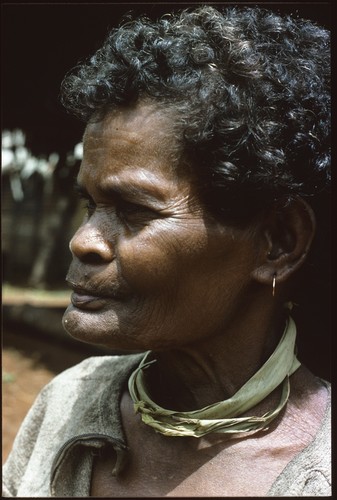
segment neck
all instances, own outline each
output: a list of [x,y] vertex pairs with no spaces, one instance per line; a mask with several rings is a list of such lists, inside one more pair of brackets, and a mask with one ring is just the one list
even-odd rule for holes
[[174,350],[153,353],[157,361],[149,371],[149,386],[153,399],[161,406],[179,411],[189,411],[201,408],[230,397],[251,378],[273,352],[283,332],[285,321],[284,315],[266,311],[262,314],[245,313],[244,318],[230,323],[222,333],[197,342],[192,345],[184,346]]

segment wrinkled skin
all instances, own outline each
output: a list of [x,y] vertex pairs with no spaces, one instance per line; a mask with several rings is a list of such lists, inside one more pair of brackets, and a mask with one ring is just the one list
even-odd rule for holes
[[[175,145],[170,137],[170,128],[167,118],[150,106],[142,106],[106,116],[103,121],[88,125],[84,138],[84,156],[77,182],[88,198],[88,215],[70,243],[73,259],[67,279],[77,293],[64,318],[64,326],[71,335],[87,342],[99,343],[116,349],[137,350],[175,348],[218,335],[223,332],[237,310],[241,309],[247,299],[247,288],[251,281],[250,273],[256,264],[257,243],[253,229],[236,229],[224,226],[208,216],[199,198],[192,174],[187,167],[176,166],[173,160]],[[100,297],[95,301],[85,301],[87,296]]]

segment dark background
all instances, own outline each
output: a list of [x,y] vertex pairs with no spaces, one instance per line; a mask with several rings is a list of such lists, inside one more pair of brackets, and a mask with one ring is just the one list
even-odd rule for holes
[[[152,3],[125,3],[92,3],[86,4],[76,3],[24,4],[14,3],[2,4],[2,128],[11,130],[19,128],[26,132],[26,146],[37,156],[54,152],[64,155],[81,140],[84,125],[66,113],[59,102],[59,91],[61,82],[65,74],[79,61],[94,52],[100,45],[111,27],[116,26],[124,14],[131,11],[136,15],[146,13],[151,19],[173,10],[200,5],[202,3]],[[299,336],[300,351],[313,371],[327,379],[331,378],[331,268],[330,239],[326,234],[332,231],[328,226],[324,236],[318,236],[318,246],[315,251],[321,257],[322,267],[313,279],[309,274],[303,277],[306,288],[312,292],[308,300],[298,309],[302,326]],[[330,29],[333,18],[331,2],[272,2],[256,3],[250,2],[249,5],[257,5],[291,15],[312,20],[325,27]],[[212,2],[214,6],[238,5],[247,5],[247,2]]]
[[[60,84],[66,72],[72,68],[79,60],[86,57],[99,47],[109,29],[117,24],[124,13],[131,11],[136,14],[147,13],[150,17],[155,18],[171,10],[200,5],[200,3],[128,3],[122,3],[66,4],[62,3],[44,4],[2,4],[2,127],[8,129],[21,128],[27,133],[27,144],[34,154],[48,154],[54,151],[61,153],[70,150],[81,138],[83,127],[77,120],[66,114],[58,100]],[[332,8],[330,3],[319,2],[311,3],[290,3],[264,2],[259,5],[313,20],[329,29],[332,16]],[[232,3],[221,2],[213,5],[224,6]]]

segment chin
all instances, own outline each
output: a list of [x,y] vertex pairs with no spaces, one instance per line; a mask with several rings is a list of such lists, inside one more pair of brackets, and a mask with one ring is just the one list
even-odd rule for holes
[[73,306],[69,305],[63,316],[62,325],[66,332],[75,339],[86,343],[103,346],[110,349],[115,350],[129,352],[141,352],[145,350],[139,343],[137,338],[131,337],[121,330],[119,318],[115,311],[110,310],[90,311],[84,311]]

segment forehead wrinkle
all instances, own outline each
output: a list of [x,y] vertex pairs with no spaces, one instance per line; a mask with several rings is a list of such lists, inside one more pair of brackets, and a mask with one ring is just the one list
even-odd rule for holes
[[154,175],[149,172],[144,172],[140,169],[136,170],[132,169],[129,174],[123,168],[123,178],[115,174],[107,176],[101,184],[101,189],[104,191],[113,191],[119,194],[127,194],[134,196],[141,194],[154,198],[160,201],[165,201],[166,199],[165,193],[161,186],[164,188],[166,183],[164,178],[160,179],[160,185],[158,185],[158,175]]
[[89,123],[85,129],[83,139],[89,139],[90,142],[103,141],[105,146],[113,152],[116,147],[128,154],[131,146],[143,146],[145,140],[147,146],[153,148],[153,153],[161,154],[163,150],[172,149],[172,153],[176,156],[176,150],[178,146],[173,139],[172,130],[172,119],[152,104],[148,105],[139,103],[135,108],[117,110],[106,115],[101,121]]
[[109,150],[110,154],[114,154],[117,150],[119,154],[124,154],[126,158],[130,153],[130,147],[139,145],[143,142],[138,138],[136,133],[132,131],[132,137],[125,137],[126,133],[122,136],[115,136],[107,135],[104,131],[103,134],[95,136],[92,134],[85,136],[83,140],[83,144],[84,154],[91,154],[94,152]]
[[173,146],[171,153],[166,140],[158,140],[159,136],[153,133],[140,136],[139,133],[133,132],[129,134],[110,134],[104,133],[96,137],[91,134],[83,141],[83,160],[96,164],[100,161],[99,154],[104,151],[107,153],[105,159],[114,169],[116,164],[120,167],[127,168],[137,158],[138,165],[133,165],[133,167],[142,168],[142,164],[146,163],[146,167],[157,164],[159,159],[166,155],[168,161],[165,162],[165,167],[172,172],[176,167],[175,162],[176,154]]

